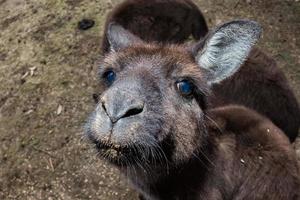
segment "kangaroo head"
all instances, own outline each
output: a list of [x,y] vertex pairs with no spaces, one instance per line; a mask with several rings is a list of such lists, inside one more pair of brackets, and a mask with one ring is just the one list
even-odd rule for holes
[[97,104],[86,125],[86,133],[88,137],[96,146],[99,151],[100,155],[114,164],[122,166],[155,162],[162,159],[178,163],[186,161],[194,153],[206,144],[208,136],[205,125],[205,119],[206,98],[210,91],[210,87],[233,75],[240,67],[256,41],[260,37],[261,28],[255,21],[239,20],[224,24],[211,31],[205,38],[192,48],[175,45],[163,45],[146,43],[117,24],[109,24],[107,35],[112,52],[104,58],[99,69],[99,80],[100,89]]

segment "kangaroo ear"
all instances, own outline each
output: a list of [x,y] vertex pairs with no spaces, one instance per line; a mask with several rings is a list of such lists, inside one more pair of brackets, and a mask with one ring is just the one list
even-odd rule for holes
[[108,25],[108,29],[106,35],[110,45],[110,50],[115,52],[125,48],[135,43],[142,43],[142,40],[122,27],[122,26],[116,23],[111,23]]
[[194,47],[193,51],[196,61],[200,67],[205,68],[208,72],[208,82],[210,85],[213,84],[218,83],[227,78],[233,75],[241,66],[246,59],[252,47],[257,40],[260,36],[261,32],[261,26],[257,23],[253,21],[243,20],[238,20],[227,23],[220,26],[213,31],[200,43]]

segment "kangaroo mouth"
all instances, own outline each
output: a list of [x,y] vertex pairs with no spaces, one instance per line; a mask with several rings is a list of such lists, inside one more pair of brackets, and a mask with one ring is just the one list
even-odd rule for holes
[[95,145],[96,149],[99,153],[99,156],[103,158],[111,163],[116,165],[119,166],[125,166],[127,165],[132,164],[137,161],[136,160],[142,156],[140,152],[136,151],[138,150],[132,146],[123,146],[118,144],[114,144],[107,141],[103,142],[104,141],[93,141]]
[[111,150],[116,152],[119,153],[125,153],[129,152],[129,148],[127,147],[121,147],[123,146],[113,144],[108,142],[103,142],[98,141],[94,142],[96,146],[96,149],[99,151],[107,151]]

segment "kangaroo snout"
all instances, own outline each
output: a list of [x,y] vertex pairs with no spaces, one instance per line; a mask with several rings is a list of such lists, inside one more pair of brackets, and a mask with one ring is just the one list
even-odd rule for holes
[[109,97],[105,96],[105,97],[101,99],[102,108],[108,116],[110,119],[112,123],[117,123],[121,118],[125,118],[134,116],[139,114],[143,112],[144,108],[144,103],[142,100],[135,96],[133,96],[129,94],[111,94],[112,97]]

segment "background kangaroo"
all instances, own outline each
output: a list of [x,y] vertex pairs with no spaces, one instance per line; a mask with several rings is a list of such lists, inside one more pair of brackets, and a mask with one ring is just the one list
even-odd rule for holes
[[269,57],[257,48],[254,48],[251,52],[246,61],[239,71],[232,77],[220,83],[213,86],[213,94],[211,97],[211,104],[214,108],[222,105],[235,104],[243,105],[247,107],[255,110],[267,117],[276,125],[283,130],[283,131],[289,138],[292,143],[297,138],[300,124],[300,112],[297,100],[284,74],[273,59]]
[[165,45],[146,43],[117,24],[110,24],[106,34],[112,51],[104,59],[99,70],[100,84],[98,103],[95,110],[91,115],[86,126],[87,137],[94,143],[101,156],[119,168],[130,179],[137,190],[147,199],[299,199],[299,181],[297,164],[293,150],[282,132],[268,120],[252,111],[242,107],[226,107],[207,111],[207,102],[211,86],[219,83],[235,74],[246,59],[253,45],[260,35],[260,27],[256,22],[241,20],[227,23],[217,28],[192,49],[176,45]]
[[[107,19],[105,29],[108,28],[109,23],[114,22],[118,23],[142,39],[149,42],[153,41],[165,43],[181,43],[187,39],[191,35],[197,40],[204,36],[208,30],[205,20],[201,12],[193,2],[189,0],[136,0],[128,0],[115,7]],[[109,50],[109,44],[106,35],[106,31],[104,31],[104,36],[102,42],[102,52],[106,54]]]
[[[285,133],[293,143],[298,134],[300,123],[300,110],[294,94],[283,72],[279,69],[274,60],[262,52],[258,48],[254,48],[241,68],[231,77],[213,85],[210,97],[210,107],[217,107],[222,105],[235,104],[243,105],[249,108],[253,109],[267,117]],[[152,42],[177,43],[182,43],[192,34],[196,40],[203,37],[207,34],[208,30],[205,20],[199,9],[192,1],[186,0],[178,0],[172,1],[166,0],[146,1],[129,0],[131,1],[125,1],[114,9],[108,18],[106,24],[106,29],[103,40],[102,49],[103,53],[109,52],[109,45],[106,34],[109,23],[116,22],[145,41]],[[202,41],[197,45],[203,45]],[[168,10],[168,12],[163,11]]]

